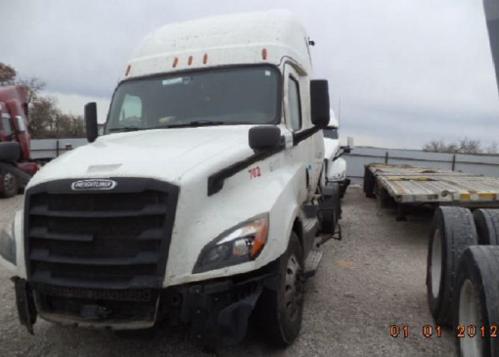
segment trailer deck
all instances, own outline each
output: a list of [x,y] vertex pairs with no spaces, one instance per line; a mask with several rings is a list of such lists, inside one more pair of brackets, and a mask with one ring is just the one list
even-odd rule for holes
[[382,197],[388,194],[397,204],[425,203],[436,204],[457,205],[471,207],[499,207],[499,178],[431,168],[421,168],[408,165],[369,164],[366,168],[366,176],[372,175],[364,178],[373,181],[375,194]]

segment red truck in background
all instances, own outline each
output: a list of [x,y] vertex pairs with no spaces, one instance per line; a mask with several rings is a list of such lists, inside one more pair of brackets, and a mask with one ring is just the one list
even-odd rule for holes
[[21,86],[8,86],[6,87],[0,87],[0,146],[5,154],[0,160],[0,195],[4,197],[10,197],[15,195],[19,190],[23,188],[31,176],[38,170],[39,166],[35,162],[31,161],[30,152],[30,145],[31,137],[28,128],[28,93],[27,89]]

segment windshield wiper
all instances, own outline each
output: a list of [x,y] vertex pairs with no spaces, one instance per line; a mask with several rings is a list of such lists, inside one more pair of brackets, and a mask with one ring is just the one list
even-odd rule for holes
[[127,126],[129,127],[124,127],[112,128],[107,131],[111,132],[123,132],[136,131],[141,130],[144,128],[137,127]]
[[209,126],[226,125],[230,125],[233,123],[229,123],[221,121],[192,121],[190,122],[173,124],[157,126],[156,127],[148,128],[149,129],[153,129],[172,128],[193,127]]

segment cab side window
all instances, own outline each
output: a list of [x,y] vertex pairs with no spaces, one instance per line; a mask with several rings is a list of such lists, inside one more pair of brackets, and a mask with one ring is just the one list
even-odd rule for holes
[[293,131],[297,131],[301,129],[302,124],[301,111],[301,106],[299,88],[299,83],[293,78],[289,76],[288,85],[288,99],[289,113],[288,124]]

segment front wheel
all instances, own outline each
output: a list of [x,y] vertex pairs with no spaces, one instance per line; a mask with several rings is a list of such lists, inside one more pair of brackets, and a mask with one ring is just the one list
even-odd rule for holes
[[2,194],[3,197],[8,198],[15,196],[18,192],[19,190],[19,186],[17,181],[17,177],[13,174],[9,172],[7,172],[0,176],[2,180],[2,185],[3,189]]
[[292,232],[288,246],[286,251],[279,260],[278,265],[278,278],[275,290],[266,289],[263,293],[260,300],[261,312],[260,322],[266,331],[266,334],[272,344],[282,347],[290,346],[297,337],[301,329],[304,297],[304,263],[303,250],[296,234]]

